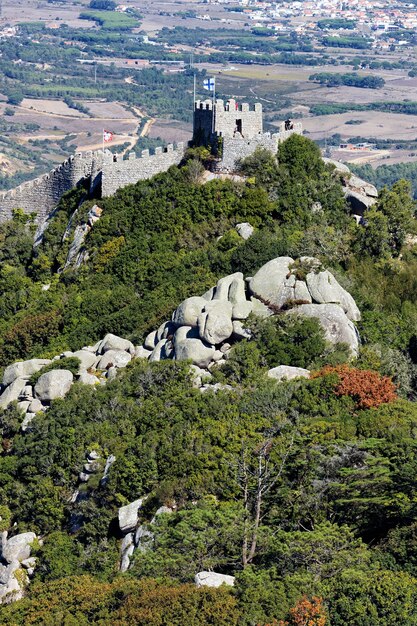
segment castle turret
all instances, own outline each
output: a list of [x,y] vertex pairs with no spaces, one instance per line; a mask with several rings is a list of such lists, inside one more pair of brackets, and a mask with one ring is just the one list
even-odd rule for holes
[[217,99],[213,106],[212,100],[207,100],[203,101],[199,100],[195,101],[194,116],[194,142],[200,144],[213,143],[217,138],[222,137],[232,138],[237,137],[244,138],[249,140],[263,133],[262,106],[259,102],[252,106],[247,103],[240,104],[233,99],[228,100],[225,104],[222,99]]

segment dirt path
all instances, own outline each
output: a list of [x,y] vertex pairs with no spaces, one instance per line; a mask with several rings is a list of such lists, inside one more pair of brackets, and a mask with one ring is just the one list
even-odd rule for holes
[[149,118],[151,119],[147,120],[140,134],[140,137],[146,137],[148,134],[153,124],[155,123],[156,119],[154,118]]

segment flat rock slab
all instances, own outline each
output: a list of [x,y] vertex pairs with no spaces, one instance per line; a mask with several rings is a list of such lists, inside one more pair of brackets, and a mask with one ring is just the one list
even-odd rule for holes
[[215,588],[222,586],[220,585],[234,586],[235,581],[235,577],[233,576],[216,573],[216,572],[203,571],[196,574],[195,579],[195,583],[197,587],[203,587],[203,586]]
[[142,506],[144,501],[144,497],[136,500],[131,503],[120,508],[118,512],[118,517],[120,530],[124,533],[129,533],[133,531],[136,527],[139,519],[138,512]]
[[282,365],[277,367],[270,369],[267,374],[268,377],[279,381],[284,380],[290,380],[301,377],[306,378],[310,378],[310,370],[302,368],[290,366]]

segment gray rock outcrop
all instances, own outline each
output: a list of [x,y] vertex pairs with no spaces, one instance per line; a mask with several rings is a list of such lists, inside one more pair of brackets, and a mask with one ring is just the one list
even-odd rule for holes
[[18,400],[22,393],[26,385],[26,379],[21,378],[17,378],[4,390],[0,396],[0,408],[6,408],[10,403]]
[[239,235],[245,240],[249,239],[252,235],[254,231],[254,230],[253,226],[249,223],[247,222],[243,222],[245,223],[240,223],[236,224],[236,230]]
[[203,586],[215,588],[219,587],[223,584],[227,586],[234,586],[235,581],[235,577],[214,572],[208,571],[203,571],[196,574],[195,579],[195,583],[197,587],[203,587]]
[[196,327],[198,323],[198,318],[207,302],[204,298],[198,297],[190,297],[183,301],[176,309],[172,317],[174,324],[178,326],[187,326]]
[[110,349],[105,351],[99,362],[97,366],[99,370],[105,370],[112,366],[119,368],[124,368],[131,361],[132,357],[130,353],[126,351],[118,349]]
[[278,307],[282,307],[285,302],[291,298],[291,292],[290,288],[295,286],[295,277],[291,276],[290,267],[294,264],[294,260],[290,257],[279,257],[270,261],[259,269],[249,283],[249,287],[252,294],[267,304],[272,304]]
[[125,339],[109,333],[104,338],[100,343],[97,351],[99,354],[103,354],[109,351],[124,351],[128,352],[132,357],[135,353],[135,348],[131,341]]
[[340,305],[350,320],[358,322],[361,318],[360,312],[352,296],[344,289],[340,285],[332,274],[328,270],[317,273],[311,272],[306,275],[306,285],[313,301],[320,304],[326,304],[334,303]]
[[72,385],[74,379],[73,375],[69,370],[61,369],[57,369],[44,373],[38,380],[34,389],[36,397],[43,402],[49,402],[56,399],[65,397]]
[[267,373],[268,377],[279,381],[286,380],[292,380],[296,378],[310,378],[310,371],[307,369],[291,366],[281,365],[271,369]]
[[7,367],[4,372],[2,383],[5,386],[9,385],[18,378],[29,380],[32,375],[40,370],[51,362],[49,359],[31,359],[26,361],[17,362]]
[[138,512],[142,506],[145,498],[140,498],[129,504],[124,506],[119,509],[118,514],[119,525],[121,532],[126,533],[132,532],[136,528],[139,519]]
[[289,314],[318,319],[325,333],[325,338],[330,344],[344,343],[348,345],[352,354],[357,357],[359,346],[358,335],[354,325],[339,305],[335,304],[303,304],[288,312]]
[[36,564],[36,559],[30,557],[32,544],[36,538],[35,533],[29,532],[25,533],[9,538],[7,532],[3,532],[1,537],[0,556],[0,604],[6,604],[21,599],[29,582],[29,576],[32,575]]

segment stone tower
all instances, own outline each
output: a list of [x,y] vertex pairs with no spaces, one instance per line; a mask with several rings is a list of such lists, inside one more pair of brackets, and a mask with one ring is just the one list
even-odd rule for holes
[[199,145],[209,143],[213,144],[219,137],[228,138],[241,138],[250,140],[263,133],[262,105],[258,103],[251,107],[248,103],[243,103],[239,104],[233,99],[228,100],[225,104],[223,100],[217,99],[213,106],[212,100],[196,101],[194,111],[194,142]]
[[284,141],[294,133],[303,134],[302,123],[288,120],[279,124],[276,133],[263,132],[262,104],[256,103],[252,106],[247,103],[238,104],[233,98],[225,102],[219,99],[214,103],[210,99],[202,101],[198,99],[195,103],[194,113],[193,144],[199,146],[210,146],[217,159],[215,166],[217,170],[225,172],[235,172],[239,167],[239,161],[253,154],[257,148],[265,149],[276,155],[279,143]]

